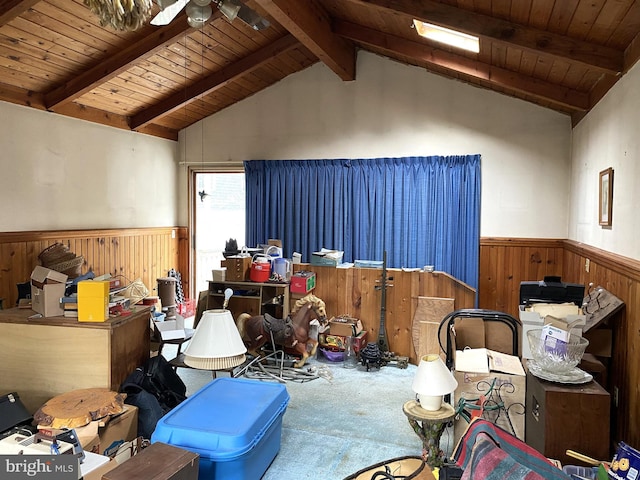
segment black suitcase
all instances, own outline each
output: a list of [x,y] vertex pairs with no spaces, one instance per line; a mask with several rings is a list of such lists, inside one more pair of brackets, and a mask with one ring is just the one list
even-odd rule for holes
[[18,425],[29,423],[32,421],[32,417],[26,409],[16,392],[13,392],[0,396],[0,433],[4,432]]

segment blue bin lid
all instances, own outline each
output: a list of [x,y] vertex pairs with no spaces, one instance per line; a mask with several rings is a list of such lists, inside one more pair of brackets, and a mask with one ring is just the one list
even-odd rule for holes
[[203,387],[160,419],[151,438],[151,442],[162,442],[187,449],[214,461],[227,461],[242,456],[257,444],[270,426],[286,409],[290,397],[284,385],[240,378],[218,378]]

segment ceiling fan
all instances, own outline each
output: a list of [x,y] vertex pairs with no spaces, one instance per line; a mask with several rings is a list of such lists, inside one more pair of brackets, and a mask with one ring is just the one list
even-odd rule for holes
[[212,15],[212,5],[219,9],[222,14],[230,21],[240,19],[255,30],[262,30],[269,27],[270,23],[255,11],[247,6],[239,0],[155,0],[162,10],[149,22],[153,25],[159,26],[169,24],[184,7],[187,14],[187,20],[190,26],[194,28],[201,28]]

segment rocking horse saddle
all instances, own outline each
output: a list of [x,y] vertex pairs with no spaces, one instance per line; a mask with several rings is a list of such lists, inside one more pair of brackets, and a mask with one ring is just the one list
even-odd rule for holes
[[294,334],[294,329],[291,317],[288,317],[284,319],[278,319],[267,313],[263,314],[265,329],[273,334],[273,338],[276,343],[283,344],[288,339],[292,338]]

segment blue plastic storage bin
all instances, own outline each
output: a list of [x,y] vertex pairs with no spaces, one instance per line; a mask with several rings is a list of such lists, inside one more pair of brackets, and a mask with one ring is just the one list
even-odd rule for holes
[[160,419],[151,437],[151,442],[163,442],[200,454],[199,480],[244,480],[261,478],[279,451],[281,440],[282,420],[290,398],[285,385],[238,378],[218,378],[203,387]]

